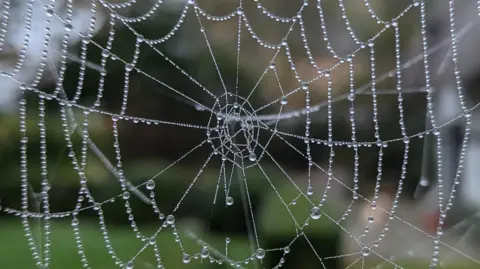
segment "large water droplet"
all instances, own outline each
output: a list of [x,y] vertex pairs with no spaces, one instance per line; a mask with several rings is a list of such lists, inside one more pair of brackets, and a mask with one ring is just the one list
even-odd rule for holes
[[259,248],[258,250],[257,248],[256,254],[255,254],[258,260],[259,259],[263,259],[265,256],[265,250],[261,248]]
[[302,83],[302,87],[301,85],[302,90],[304,90],[304,91],[308,90],[308,84],[306,83]]
[[249,160],[253,162],[257,160],[257,158],[256,154],[252,152],[251,154],[250,152],[249,159]]
[[237,13],[238,15],[242,15],[243,13],[243,8],[239,7],[237,10]]
[[320,219],[321,215],[321,212],[319,208],[317,207],[313,207],[311,210],[310,217],[313,219]]
[[227,198],[226,196],[226,204],[229,206],[233,205],[234,201],[233,197],[228,196]]
[[184,254],[183,257],[183,263],[187,264],[188,263],[191,261],[191,256],[188,254]]
[[125,199],[126,200],[130,198],[130,193],[127,191],[125,191],[122,195],[123,199]]
[[365,256],[369,256],[370,252],[370,249],[367,247],[363,247],[361,250],[362,255]]
[[166,223],[171,225],[175,223],[175,217],[172,215],[168,215],[166,221],[168,222]]
[[150,181],[149,179],[146,183],[146,188],[149,190],[153,190],[155,187],[155,181],[150,179]]
[[284,105],[288,104],[288,98],[286,96],[282,96],[284,97],[281,97],[280,102],[283,106]]
[[46,14],[48,17],[52,17],[54,14],[54,10],[52,9],[48,9],[46,10]]
[[428,179],[424,178],[422,178],[419,183],[421,185],[419,186],[426,187],[430,184],[429,183]]
[[73,30],[73,25],[69,23],[66,23],[64,27],[65,31],[70,32]]
[[306,191],[306,194],[310,196],[314,194],[314,192],[313,187],[309,186]]
[[110,56],[110,51],[107,49],[103,49],[102,52],[102,57],[106,57],[105,58]]

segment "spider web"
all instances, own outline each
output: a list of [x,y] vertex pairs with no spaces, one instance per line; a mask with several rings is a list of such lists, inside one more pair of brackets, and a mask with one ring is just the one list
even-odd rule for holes
[[[122,2],[86,1],[90,12],[88,31],[78,31],[72,22],[76,3],[68,0],[62,8],[53,1],[28,0],[26,4],[24,23],[24,43],[12,70],[1,70],[0,76],[16,83],[21,95],[18,108],[20,123],[20,171],[21,203],[19,208],[3,204],[1,210],[20,219],[34,260],[38,268],[50,268],[54,245],[51,240],[56,219],[69,219],[81,263],[86,268],[92,267],[81,230],[81,215],[90,211],[98,217],[103,244],[114,264],[120,268],[163,268],[160,233],[171,233],[181,254],[182,262],[191,266],[206,261],[238,268],[265,268],[268,260],[277,259],[268,267],[296,266],[305,262],[288,259],[300,242],[306,244],[313,254],[307,263],[324,269],[328,260],[341,259],[347,268],[404,268],[403,261],[418,258],[430,263],[430,268],[460,264],[479,264],[478,248],[471,239],[478,230],[476,213],[446,228],[447,214],[451,211],[464,168],[472,123],[472,115],[479,102],[469,106],[462,80],[457,42],[479,23],[471,22],[457,30],[454,0],[448,1],[450,38],[430,45],[427,34],[427,3],[419,0],[404,4],[400,12],[388,19],[375,12],[374,5],[366,0],[362,4],[379,30],[366,38],[357,33],[344,0],[333,2],[352,45],[336,49],[334,33],[329,30],[327,6],[332,5],[332,1],[298,1],[297,10],[284,17],[277,15],[258,0],[252,4],[241,0],[225,15],[210,15],[206,1],[187,0],[174,26],[163,36],[144,35],[140,24],[149,20],[162,20],[161,13],[167,4],[162,1],[150,1],[146,10],[133,8],[138,4],[133,0]],[[134,174],[126,168],[122,144],[131,142],[121,138],[122,124],[131,128],[146,126],[189,130],[198,142],[140,184],[128,179]],[[225,207],[226,217],[244,220],[248,231],[248,254],[240,255],[230,246],[235,240],[226,235],[224,250],[208,241],[208,230],[200,232],[178,228],[181,211],[195,211],[194,205],[185,205],[208,169],[218,172],[213,195],[202,196],[202,200]],[[49,134],[47,110],[59,112],[67,155],[79,184],[75,203],[70,211],[53,212],[49,195],[53,192],[46,146]],[[423,212],[408,214],[415,205],[402,210],[401,199],[407,180],[407,170],[416,139],[434,147],[435,175],[429,178],[422,170],[417,189],[431,188],[439,214],[434,231],[427,231],[417,220]],[[169,120],[150,117],[147,110],[140,116],[128,112],[135,92],[134,76],[146,77],[162,90],[163,96],[190,107],[189,115],[203,114],[207,120],[192,122],[194,118],[169,116]],[[428,56],[447,46],[451,48],[447,58],[452,64],[452,75],[461,112],[443,123],[436,118],[432,68]],[[207,150],[207,155],[196,159],[197,172],[189,177],[189,184],[169,210],[159,202],[158,195],[166,195],[168,190],[158,189],[160,177],[186,160],[201,149]],[[176,63],[164,47],[175,38],[181,38],[190,52],[201,46],[219,83],[215,85],[203,84],[202,79],[190,73],[185,63]],[[109,207],[123,203],[130,228],[140,245],[135,253],[118,254],[104,219]],[[454,175],[445,175],[442,130],[461,120],[464,132]],[[34,44],[30,35],[39,26],[32,24],[32,16],[44,16],[41,60],[33,78],[25,82],[19,75],[28,61],[28,51]],[[234,81],[227,80],[215,41],[222,42],[215,29],[228,25],[234,41],[236,58]],[[170,84],[158,73],[142,68],[141,56],[144,51],[152,52],[180,74],[193,90]],[[91,191],[90,183],[96,172],[89,172],[91,158],[97,158],[116,180],[116,196],[105,198]],[[312,230],[325,229],[329,224],[339,230],[344,245],[339,255],[325,257],[311,237]],[[418,19],[422,53],[409,59],[404,56],[401,35],[408,30],[401,20],[406,17]],[[399,174],[393,181],[394,190],[389,196],[380,190],[386,181],[384,171],[386,152],[399,144],[403,149]],[[115,96],[120,96],[120,107],[111,110],[103,102],[111,62],[123,68],[122,88],[116,89]],[[394,137],[382,133],[382,97],[395,96],[400,134]],[[408,95],[424,98],[425,124],[417,133],[407,128]],[[273,248],[266,246],[260,230],[275,230],[276,222],[268,222],[269,217],[289,223],[289,243]],[[240,78],[242,62],[253,43],[270,59],[249,64],[256,78],[252,86]],[[361,192],[362,185],[360,164],[362,151],[376,156],[376,176],[367,194]],[[272,200],[279,212],[271,213],[254,206],[251,190],[260,180],[273,195]],[[288,169],[271,149],[273,144],[282,144],[287,154],[302,160],[304,181],[296,180],[299,176]],[[145,234],[135,220],[142,217],[133,211],[135,200],[159,218],[156,232]],[[372,124],[373,132],[367,140],[360,138],[358,100],[366,97],[371,100],[368,119]],[[107,119],[114,142],[107,147],[91,138],[91,127],[98,118]],[[405,71],[415,65],[422,65],[424,86],[410,91],[404,87]],[[40,160],[30,160],[27,153],[34,150],[26,130],[29,121],[35,121],[38,127]],[[0,40],[2,50],[9,33],[10,9],[13,1],[3,0]],[[99,12],[106,14],[107,42],[103,45],[93,39]],[[335,135],[351,139],[334,139],[334,114],[344,114],[352,133]],[[354,172],[344,177],[335,166],[338,154],[346,149],[353,158],[348,169]],[[384,45],[378,45],[382,39],[388,39],[394,65],[391,70],[377,64]],[[96,72],[98,81],[95,98],[82,100],[89,70]],[[68,61],[78,62],[77,85],[71,89],[65,86]],[[41,189],[36,191],[30,182],[27,163],[40,164]],[[270,35],[255,24],[256,16],[283,29],[280,36]],[[314,48],[321,45],[327,50],[331,64],[318,63]],[[61,46],[55,49],[50,31],[60,24],[64,28],[60,40]],[[44,90],[39,86],[46,72],[54,76],[54,89]],[[266,84],[275,91],[262,104],[255,101]],[[115,52],[115,43],[134,40],[130,51]],[[41,219],[41,240],[37,240],[31,222]],[[154,262],[141,263],[139,256],[148,251],[154,252]],[[68,41],[72,38],[81,39],[77,53],[71,53]],[[131,34],[127,41],[118,41],[117,32],[121,27]],[[370,82],[362,86],[356,76],[360,71],[367,74]],[[326,131],[318,135],[315,122],[326,121]],[[310,29],[308,23],[313,13],[319,25]],[[39,193],[35,198],[38,213],[31,209],[32,194]],[[346,84],[347,92],[337,92],[339,80]],[[228,214],[235,207],[241,208],[241,215]],[[349,195],[346,203],[339,196],[345,190]],[[185,241],[197,242],[196,247],[185,247]],[[31,117],[27,112],[35,107],[38,115]],[[268,224],[264,228],[258,223],[265,217]],[[394,85],[394,90],[381,89],[385,85]],[[334,210],[327,210],[328,204],[338,205]],[[100,54],[98,62],[90,54]],[[113,151],[113,159],[103,153]],[[318,158],[320,152],[327,153],[325,158]],[[189,34],[180,35],[186,27]],[[321,101],[319,91],[326,97]],[[59,61],[52,60],[52,53]]]

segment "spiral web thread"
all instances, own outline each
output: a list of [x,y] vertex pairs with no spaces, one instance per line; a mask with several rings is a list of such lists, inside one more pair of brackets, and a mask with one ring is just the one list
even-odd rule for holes
[[[103,0],[89,2],[91,14],[89,32],[79,33],[72,24],[74,4],[71,0],[66,2],[66,13],[64,17],[56,13],[55,1],[41,0],[29,0],[25,14],[26,35],[23,49],[12,71],[2,71],[0,75],[17,82],[22,95],[19,105],[21,140],[20,182],[22,192],[21,209],[3,206],[1,211],[21,218],[33,257],[39,268],[50,268],[51,219],[70,219],[81,262],[85,268],[91,268],[82,242],[79,213],[93,209],[97,214],[106,247],[114,263],[121,268],[132,269],[138,256],[150,247],[155,254],[158,269],[163,267],[157,235],[171,229],[182,252],[184,263],[194,263],[192,257],[241,268],[253,264],[258,268],[260,262],[271,252],[282,252],[277,267],[281,267],[297,240],[305,240],[317,257],[320,268],[326,268],[323,262],[328,259],[354,257],[349,266],[365,266],[366,257],[377,257],[380,261],[378,267],[402,268],[397,262],[395,256],[384,256],[378,251],[382,246],[382,239],[390,233],[399,232],[391,228],[393,222],[398,222],[428,240],[426,245],[413,243],[410,252],[418,247],[431,249],[431,268],[441,265],[440,250],[444,248],[449,252],[476,264],[480,262],[457,247],[442,241],[442,235],[471,225],[471,219],[466,219],[446,231],[442,230],[443,222],[452,206],[455,190],[458,186],[470,133],[471,113],[479,104],[467,108],[459,65],[457,41],[478,23],[474,21],[461,29],[456,29],[454,1],[449,1],[451,38],[438,44],[429,44],[425,31],[427,14],[425,1],[415,0],[391,20],[381,19],[366,0],[364,4],[382,29],[368,40],[362,40],[354,33],[343,0],[337,1],[347,30],[357,48],[343,56],[331,45],[321,0],[313,4],[305,0],[293,17],[278,17],[256,0],[257,7],[267,18],[288,26],[284,36],[278,44],[270,44],[255,33],[240,0],[237,9],[224,16],[211,15],[193,0],[187,1],[178,21],[167,35],[152,40],[138,33],[133,25],[148,19],[162,9],[163,1],[154,1],[148,11],[136,17],[121,16],[121,10],[135,5],[135,0],[114,4]],[[228,259],[228,237],[225,253],[212,247],[199,236],[192,233],[184,234],[176,228],[175,215],[185,199],[201,177],[203,171],[215,157],[221,159],[216,192],[223,186],[227,208],[235,202],[229,195],[234,170],[244,186],[246,217],[249,224],[252,248],[250,256],[237,260]],[[203,141],[146,181],[136,186],[129,182],[123,172],[118,124],[125,121],[149,125],[164,125],[200,130],[206,135]],[[437,152],[438,205],[441,212],[436,233],[432,236],[396,215],[403,184],[406,177],[411,140],[424,138],[434,136]],[[45,115],[49,101],[58,103],[68,155],[80,181],[76,207],[67,212],[51,212],[49,202],[50,187],[48,170],[46,141],[48,137]],[[130,76],[134,72],[147,77],[185,102],[210,115],[209,123],[202,125],[138,117],[128,114],[127,106],[129,98]],[[265,250],[259,238],[249,192],[248,169],[258,168],[287,211],[295,228],[296,236],[283,248]],[[212,60],[222,86],[220,94],[209,89],[167,57],[155,45],[169,41],[179,30],[188,15],[198,19],[199,29]],[[440,48],[450,45],[458,99],[463,112],[444,124],[438,124],[435,119],[429,61],[427,56]],[[202,147],[211,147],[211,152],[172,211],[164,214],[159,211],[154,194],[156,178],[194,152]],[[402,88],[402,71],[417,62],[423,62],[425,73],[425,95],[427,102],[427,118],[430,127],[419,133],[408,135],[403,112],[403,95],[411,93]],[[226,87],[204,22],[211,21],[220,24],[230,20],[237,20],[237,76],[235,90]],[[153,50],[163,57],[215,104],[208,106],[135,66],[142,49]],[[102,206],[114,202],[116,197],[124,202],[131,228],[143,245],[136,254],[121,259],[110,240]],[[320,257],[304,230],[309,224],[320,218],[327,219],[355,242],[357,251],[333,257]],[[32,212],[28,209],[31,189],[28,179],[27,157],[28,141],[26,132],[27,110],[29,106],[38,106],[42,187],[38,201],[42,212]],[[240,96],[238,73],[242,39],[251,36],[261,47],[273,51],[274,56],[247,96]],[[462,143],[458,169],[450,192],[443,193],[441,131],[444,126],[461,119],[465,120],[465,135]],[[383,151],[390,143],[404,143],[404,153],[402,168],[392,208],[383,208],[379,206]],[[32,29],[32,13],[36,5],[43,5],[46,19],[42,62],[32,82],[19,81],[18,75],[25,61],[30,40],[28,34]],[[377,84],[388,78],[395,78],[397,86],[394,92],[398,97],[400,137],[392,139],[382,139],[378,118],[378,99],[383,92],[377,90]],[[90,191],[87,182],[87,155],[89,151],[95,154],[118,181],[122,192],[111,199],[99,202]],[[281,139],[291,150],[291,154],[301,155],[308,165],[308,188],[303,190],[267,150],[272,139]],[[401,59],[399,19],[415,10],[420,14],[423,53],[407,61]],[[376,219],[370,217],[360,236],[355,236],[344,225],[355,203],[364,203],[389,218],[371,244],[363,241]],[[328,68],[320,68],[315,61],[306,34],[303,14],[308,9],[316,9],[326,47],[337,63]],[[122,105],[119,111],[106,111],[101,108],[105,79],[108,75],[107,64],[109,60],[122,62],[125,67]],[[359,150],[363,147],[378,147],[378,172],[373,198],[369,199],[359,194]],[[111,118],[116,162],[110,162],[89,136],[89,118],[94,113]],[[358,141],[356,137],[354,97],[368,91],[373,101],[374,140]],[[395,69],[380,75],[376,66],[375,41],[387,31],[393,32],[395,51]],[[311,78],[301,78],[290,52],[289,39],[294,29],[300,30],[305,51],[318,76]],[[157,214],[161,224],[155,234],[145,236],[136,224],[130,201],[134,197],[139,198]],[[352,135],[352,141],[336,141],[333,137],[333,104],[346,98],[350,104],[349,111]],[[332,170],[337,147],[351,147],[355,155],[353,187],[348,186],[335,176]],[[255,109],[249,101],[264,77],[269,71],[275,76],[281,96]],[[334,183],[351,192],[351,201],[339,219],[322,210]],[[111,52],[117,24],[128,29],[137,37],[131,59],[123,59]],[[264,158],[272,162],[298,192],[298,196],[291,201],[284,199],[261,162]],[[51,63],[47,57],[50,39],[48,26],[54,21],[61,22],[65,28],[60,50],[61,60],[59,64]],[[96,99],[90,106],[80,104],[86,68],[97,70],[100,75]],[[362,51],[368,53],[371,82],[361,87],[355,87],[354,66],[355,56]],[[101,7],[108,11],[110,28],[106,46],[92,40],[96,13]],[[78,85],[73,97],[68,98],[63,88],[68,59],[78,61],[80,66]],[[290,90],[285,89],[277,72],[276,59],[284,54],[287,58],[292,72],[300,86]],[[350,91],[346,94],[334,96],[332,71],[342,65],[348,66]],[[310,126],[315,113],[327,108],[328,134],[326,139],[310,137]],[[318,202],[313,198],[312,173],[316,168],[327,175],[326,185]],[[327,80],[327,101],[317,104],[311,97],[311,84],[318,80]],[[41,92],[38,88],[41,79],[47,68],[54,66],[55,88],[52,93]],[[328,147],[330,152],[327,168],[313,161],[312,153],[316,144]],[[305,199],[311,206],[309,217],[301,222],[291,211],[298,199]],[[285,120],[303,120],[305,130],[302,135],[282,131],[279,123]],[[4,0],[2,8],[3,17],[0,34],[0,49],[4,46],[7,30],[11,0]],[[291,96],[305,95],[305,107],[298,110],[283,112]],[[80,54],[71,56],[68,51],[68,40],[73,35],[81,35]],[[100,65],[87,61],[87,46],[93,46],[102,50]],[[43,219],[42,243],[36,242],[30,223],[34,219]],[[201,247],[194,253],[187,253],[182,244],[186,238],[195,239]],[[23,95],[28,91],[38,94],[38,103],[28,103]],[[289,142],[287,138],[305,141],[305,148],[300,148]],[[75,147],[71,137],[76,134],[82,138],[81,147]],[[267,114],[261,112],[276,106],[280,107],[277,113]],[[259,141],[259,132],[269,134],[265,144]],[[80,118],[76,118],[74,108],[84,112]],[[230,126],[236,124],[242,125],[238,132]],[[237,137],[243,137],[246,143],[236,143]],[[213,204],[218,202],[219,193],[215,193]],[[146,196],[140,187],[147,189]],[[407,257],[411,253],[399,253]],[[468,237],[468,229],[463,236]],[[480,0],[477,5],[480,11]]]

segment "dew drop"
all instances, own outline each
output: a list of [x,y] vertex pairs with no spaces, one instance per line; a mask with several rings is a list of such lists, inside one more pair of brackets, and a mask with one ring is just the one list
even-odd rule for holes
[[313,219],[320,219],[321,215],[321,211],[320,210],[318,207],[314,207],[311,209],[310,216]]
[[367,247],[363,247],[361,250],[362,255],[366,257],[367,255],[368,257],[370,253],[370,249]]
[[171,225],[175,223],[175,217],[172,215],[168,215],[166,220],[167,224],[170,224]]
[[66,23],[64,27],[65,31],[70,32],[73,30],[73,25],[69,23]]
[[313,195],[314,193],[313,187],[309,186],[306,191],[306,194],[309,196]]
[[257,259],[263,259],[265,256],[265,250],[261,248],[259,248],[258,250],[257,248],[256,255]]
[[147,181],[146,184],[146,188],[149,190],[153,190],[155,187],[155,181],[151,179]]
[[290,248],[291,247],[288,246],[284,247],[284,253],[288,254],[289,252],[290,254]]
[[303,83],[301,87],[303,91],[304,89],[304,91],[308,90],[308,84],[307,83]]
[[236,101],[233,105],[233,106],[235,109],[239,107],[239,105]]
[[127,262],[127,263],[125,267],[125,269],[133,269],[134,267],[134,265],[132,261],[131,261]]
[[283,105],[284,105],[288,104],[288,100],[286,96],[282,96],[284,97],[281,97],[280,103]]
[[126,200],[130,198],[130,193],[127,191],[126,191],[122,194],[122,198]]
[[183,257],[183,262],[184,264],[188,264],[191,260],[191,256],[188,254],[184,254]]
[[430,184],[429,183],[428,179],[424,178],[422,178],[419,183],[422,187],[426,187]]
[[226,204],[229,206],[233,205],[234,201],[233,197],[228,196],[226,199]]
[[209,252],[207,247],[204,247],[202,250],[200,255],[202,259],[203,258],[204,259],[209,257]]
[[46,10],[46,14],[48,17],[52,17],[54,14],[54,10],[52,9],[48,9]]
[[79,225],[79,220],[76,218],[75,217],[72,221],[71,225],[75,227]]
[[275,63],[273,62],[271,63],[270,63],[269,67],[270,69],[274,69],[275,67]]
[[257,160],[257,157],[255,153],[250,153],[249,158],[249,160],[253,162]]
[[107,49],[103,49],[102,52],[102,56],[105,57],[105,58],[110,56],[110,51]]

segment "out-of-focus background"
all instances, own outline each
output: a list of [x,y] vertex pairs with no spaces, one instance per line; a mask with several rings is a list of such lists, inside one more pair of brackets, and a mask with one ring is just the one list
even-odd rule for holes
[[[310,213],[311,207],[291,181],[306,191],[309,177],[314,191],[311,199],[319,203],[328,178],[326,171],[313,167],[309,176],[308,161],[295,148],[306,154],[305,141],[289,135],[270,140],[267,149],[271,157],[260,160],[263,171],[257,167],[246,169],[247,197],[243,180],[232,179],[230,194],[234,202],[226,207],[223,192],[216,192],[222,160],[215,155],[190,190],[190,185],[212,151],[208,145],[199,148],[155,178],[155,198],[160,212],[168,215],[183,198],[174,219],[183,250],[172,230],[167,228],[155,237],[164,268],[227,268],[233,265],[212,263],[197,256],[206,242],[212,257],[220,258],[228,248],[228,259],[243,260],[256,251],[255,236],[263,249],[285,248],[298,235],[291,216],[303,223]],[[159,39],[175,29],[173,36],[165,42],[150,46],[141,43],[137,63],[129,78],[127,115],[158,120],[207,126],[212,113],[170,89],[174,89],[209,107],[213,106],[212,98],[189,78],[194,78],[213,94],[220,96],[224,91],[209,49],[210,45],[227,90],[245,98],[256,87],[249,101],[253,108],[259,108],[284,96],[278,86],[286,93],[300,86],[282,48],[274,63],[279,79],[270,71],[257,83],[276,52],[260,45],[242,23],[240,45],[238,51],[238,16],[229,20],[214,21],[197,10],[208,40],[207,44],[194,9],[183,0],[143,0],[117,10],[124,17],[138,17],[153,10],[145,21],[127,23],[146,39]],[[354,150],[350,147],[336,146],[332,171],[337,180],[331,183],[320,220],[310,220],[304,232],[308,240],[301,238],[290,245],[290,251],[268,251],[264,259],[254,259],[238,265],[245,268],[344,268],[353,263],[352,268],[393,268],[391,261],[407,268],[427,268],[432,257],[432,237],[437,227],[438,213],[435,137],[432,133],[410,138],[407,171],[395,215],[377,252],[361,259],[360,249],[350,235],[359,236],[370,221],[370,232],[360,240],[369,245],[379,236],[389,214],[375,209],[361,199],[355,200],[340,228],[336,223],[351,203],[354,172]],[[0,80],[0,268],[37,268],[19,215],[8,209],[21,209],[19,105],[21,94],[19,81],[27,85],[34,83],[37,70],[41,67],[47,17],[51,20],[47,61],[38,89],[49,94],[55,91],[62,62],[62,44],[66,28],[59,18],[68,16],[68,1],[58,0],[52,9],[46,1],[0,1],[1,41],[0,72],[10,73],[17,67],[19,57],[25,59],[14,80],[5,74]],[[71,1],[73,11],[62,90],[69,99],[77,97],[80,105],[91,106],[97,100],[103,51],[93,44],[105,47],[111,28],[115,29],[112,46],[107,56],[106,73],[100,110],[119,114],[124,96],[125,65],[120,59],[129,62],[134,58],[136,35],[105,7],[125,1],[97,2],[94,27],[89,30],[91,1]],[[480,114],[474,109],[470,114],[470,138],[467,149],[460,153],[466,126],[464,116],[440,128],[444,190],[446,197],[455,196],[444,227],[439,260],[444,268],[478,268],[480,256],[480,232],[476,213],[480,208],[480,182],[477,169],[480,150]],[[129,261],[145,244],[132,228],[121,194],[120,183],[104,160],[117,164],[111,116],[92,112],[89,116],[88,135],[95,145],[89,144],[86,174],[90,191],[97,201],[116,199],[103,205],[104,219],[100,221],[95,209],[80,211],[79,233],[90,268],[118,268],[107,248],[100,222],[107,224],[109,240],[121,261]],[[320,3],[332,48],[340,55],[346,55],[358,47],[347,30],[340,3],[344,5],[352,31],[361,40],[368,40],[385,27],[373,18],[369,8],[382,20],[389,21],[409,6],[412,1],[311,0],[304,9],[302,20],[312,60],[324,70],[338,63],[327,48],[317,5]],[[118,130],[123,174],[133,186],[144,182],[164,169],[206,138],[205,130],[170,125],[118,120]],[[378,122],[382,140],[400,139],[384,147],[378,206],[390,211],[402,172],[405,145],[402,141],[395,73],[395,40],[392,26],[374,42],[377,82]],[[426,1],[428,42],[434,113],[439,127],[461,114],[451,58],[449,1]],[[424,65],[422,55],[420,7],[414,5],[399,19],[404,121],[409,136],[432,129],[428,121]],[[69,212],[75,207],[80,183],[67,152],[58,100],[47,100],[46,118],[50,212]],[[477,56],[480,39],[476,0],[455,1],[455,13],[461,74],[467,107],[479,103],[480,60]],[[256,35],[270,44],[279,44],[292,23],[282,23],[267,16],[265,10],[286,18],[295,16],[304,0],[243,1],[243,14]],[[26,91],[27,111],[29,211],[43,213],[38,99],[38,93]],[[369,46],[354,56],[354,88],[365,89],[355,97],[356,140],[375,142],[373,114]],[[51,268],[83,268],[70,217],[51,219]],[[341,64],[331,72],[333,97],[344,96],[333,104],[333,140],[352,141],[351,104],[345,96],[350,90],[349,65]],[[359,194],[372,200],[378,175],[378,146],[359,148]],[[287,38],[290,55],[299,76],[306,81],[318,75],[310,62],[300,28],[297,24]],[[144,234],[151,236],[163,223],[149,205],[133,192],[129,202],[136,224]],[[216,15],[235,14],[240,1],[225,0],[219,1],[195,0],[205,13]],[[311,114],[310,138],[328,139],[327,108],[325,104],[320,110]],[[277,129],[286,134],[305,135],[305,116],[278,121]],[[327,102],[327,79],[318,79],[309,86],[311,106]],[[328,146],[311,145],[312,160],[321,167],[328,169],[330,150]],[[158,263],[151,247],[135,258],[135,268],[156,268]],[[289,96],[282,113],[305,108],[305,93],[299,92]],[[44,220],[31,218],[29,222],[34,240],[42,253]],[[83,80],[79,78],[82,46],[87,46],[88,66]],[[459,186],[451,193],[461,154],[465,154]],[[259,111],[256,115],[278,113],[281,105],[277,103]],[[73,130],[71,134],[75,149],[80,152],[82,136]],[[29,13],[31,17],[28,48],[23,49]],[[81,109],[72,110],[80,126],[84,116]],[[183,251],[193,255],[188,265],[182,262]],[[89,31],[93,37],[89,43],[81,36]],[[149,191],[143,185],[138,191],[147,195]],[[83,83],[81,94],[77,96],[77,86]],[[174,29],[180,18],[184,23]]]

